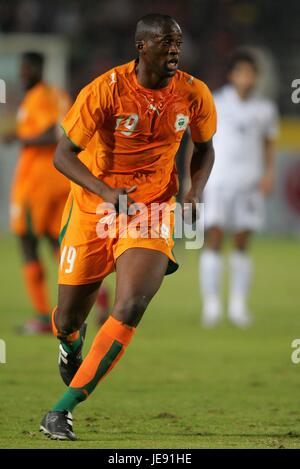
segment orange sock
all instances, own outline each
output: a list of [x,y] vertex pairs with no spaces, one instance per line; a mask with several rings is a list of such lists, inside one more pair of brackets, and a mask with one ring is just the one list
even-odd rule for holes
[[126,325],[110,316],[98,332],[94,340],[90,350],[62,398],[55,405],[51,410],[60,411],[67,410],[72,411],[77,404],[87,398],[90,393],[94,390],[96,386],[114,367],[124,353],[132,338],[136,328]]
[[44,272],[42,265],[39,261],[32,261],[25,263],[23,268],[25,283],[29,296],[34,307],[38,314],[44,316],[48,315],[50,311],[50,305],[48,299],[47,289]]
[[79,388],[84,388],[88,395],[92,389],[89,391],[91,381],[95,381],[95,385],[101,380],[102,380],[107,373],[111,371],[124,353],[136,329],[123,324],[112,316],[111,315],[100,329],[95,338],[89,352],[75,376],[70,384],[70,387]]

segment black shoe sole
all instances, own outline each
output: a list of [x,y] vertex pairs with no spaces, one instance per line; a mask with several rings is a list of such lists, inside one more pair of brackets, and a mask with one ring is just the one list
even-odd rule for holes
[[49,432],[45,427],[41,425],[39,431],[44,434],[47,438],[54,440],[58,440],[63,441],[67,440],[72,441],[74,441],[78,438],[69,438],[68,436],[58,435],[54,433]]

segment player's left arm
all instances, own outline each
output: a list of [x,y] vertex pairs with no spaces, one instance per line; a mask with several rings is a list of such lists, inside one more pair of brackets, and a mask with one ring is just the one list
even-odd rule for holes
[[263,176],[259,182],[258,187],[260,191],[264,196],[268,196],[272,191],[274,186],[275,174],[275,149],[276,151],[275,139],[267,137],[264,141],[264,172]]
[[54,88],[51,88],[51,93],[48,93],[40,97],[38,103],[32,111],[33,118],[38,122],[38,128],[42,129],[34,137],[22,138],[20,140],[21,145],[26,146],[36,146],[40,147],[52,145],[57,145],[58,142],[62,134],[60,127],[61,120],[70,108],[71,106],[71,101],[67,94]]
[[261,193],[265,196],[270,195],[274,186],[275,178],[275,162],[276,142],[276,138],[278,134],[279,130],[279,114],[276,105],[269,101],[266,105],[265,115],[264,136],[263,144],[264,172],[262,177],[258,184],[258,187]]
[[20,139],[20,141],[21,145],[26,146],[41,146],[56,145],[58,141],[57,134],[57,125],[55,124],[56,125],[52,125],[39,135],[35,137],[31,138],[26,138]]
[[184,203],[192,203],[192,208],[194,215],[196,212],[196,204],[200,202],[202,198],[202,194],[212,169],[214,162],[214,150],[213,146],[212,139],[205,142],[194,142],[194,147],[191,159],[190,168],[191,187],[187,193],[184,197]]

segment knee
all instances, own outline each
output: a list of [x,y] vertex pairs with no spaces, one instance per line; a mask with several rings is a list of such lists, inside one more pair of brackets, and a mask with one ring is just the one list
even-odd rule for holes
[[55,335],[57,335],[57,337],[66,337],[79,329],[81,325],[75,318],[71,318],[70,315],[67,314],[58,309],[55,313],[54,323],[57,330],[56,331],[54,330]]
[[247,249],[247,243],[244,241],[240,241],[240,240],[235,242],[235,250],[239,252],[244,253]]
[[134,327],[138,324],[142,317],[147,307],[149,300],[146,296],[142,296],[136,295],[137,296],[132,296],[125,299],[120,299],[116,302],[113,310],[113,314],[115,318],[130,326]]
[[206,233],[206,248],[212,250],[216,251],[220,251],[222,249],[223,239],[223,235],[224,237],[222,230],[216,227],[209,229]]
[[246,232],[244,232],[236,234],[234,241],[234,246],[237,251],[244,252],[248,249],[249,241],[250,237],[250,233]]

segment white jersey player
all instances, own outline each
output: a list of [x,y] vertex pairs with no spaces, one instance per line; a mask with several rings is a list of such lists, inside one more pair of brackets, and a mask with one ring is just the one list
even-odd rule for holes
[[275,140],[278,122],[277,110],[273,103],[255,94],[255,86],[257,79],[257,68],[255,60],[248,51],[239,51],[231,59],[228,76],[229,84],[217,91],[214,96],[218,115],[218,129],[214,138],[215,156],[215,164],[204,193],[206,236],[206,245],[200,260],[199,266],[203,301],[203,324],[211,327],[222,319],[221,291],[223,268],[222,247],[224,235],[227,231],[233,235],[234,249],[229,258],[230,282],[228,313],[229,318],[236,326],[245,327],[251,323],[251,317],[247,307],[247,299],[251,276],[252,266],[247,250],[251,233],[261,229],[263,224],[264,197],[270,194],[274,179],[274,166]]

